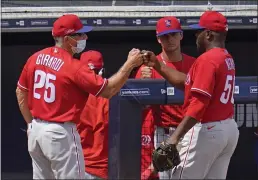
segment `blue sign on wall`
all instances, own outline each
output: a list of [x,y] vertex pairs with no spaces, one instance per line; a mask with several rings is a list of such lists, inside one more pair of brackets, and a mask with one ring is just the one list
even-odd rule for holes
[[[144,17],[133,17],[128,18],[124,17],[99,17],[95,18],[90,17],[92,18],[81,18],[82,21],[84,25],[89,25],[101,27],[115,27],[119,26],[138,27],[145,26],[154,27],[160,17],[152,17],[148,18]],[[1,26],[3,29],[14,28],[35,28],[40,27],[44,28],[48,27],[52,27],[53,23],[56,19],[57,18],[31,18],[27,19],[23,18],[25,19],[2,19],[1,22]],[[227,17],[228,22],[229,26],[244,26],[257,25],[257,16],[237,17],[233,16],[235,17]],[[198,23],[199,19],[198,17],[178,17],[179,21],[180,21],[182,26],[186,26],[190,24],[193,24]]]

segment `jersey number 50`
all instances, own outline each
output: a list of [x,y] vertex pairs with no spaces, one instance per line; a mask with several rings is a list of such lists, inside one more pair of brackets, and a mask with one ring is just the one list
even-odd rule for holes
[[[45,71],[40,70],[36,70],[35,72],[34,83],[34,98],[39,99],[41,98],[41,94],[35,91],[38,89],[43,88],[45,89],[44,94],[44,101],[48,103],[51,103],[55,101],[55,85],[50,81],[54,81],[56,80],[56,76],[52,74],[48,73],[43,72]],[[49,94],[48,92],[49,90]]]
[[227,75],[226,79],[225,88],[224,86],[224,91],[221,96],[220,99],[220,100],[223,104],[227,104],[229,100],[230,96],[231,93],[231,103],[234,104],[234,96],[233,98],[234,93],[235,81],[235,76],[229,75]]

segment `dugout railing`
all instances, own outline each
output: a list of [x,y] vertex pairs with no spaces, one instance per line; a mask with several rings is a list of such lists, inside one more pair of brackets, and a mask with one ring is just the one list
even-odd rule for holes
[[[144,105],[165,104],[182,104],[184,97],[183,98],[184,93],[170,85],[166,80],[139,80],[129,79],[117,95],[110,100],[109,123],[109,160],[108,164],[109,170],[109,179],[140,179],[141,163],[141,137],[142,111]],[[258,77],[236,77],[234,96],[235,104],[258,104]],[[255,121],[253,124],[257,127],[257,115]]]

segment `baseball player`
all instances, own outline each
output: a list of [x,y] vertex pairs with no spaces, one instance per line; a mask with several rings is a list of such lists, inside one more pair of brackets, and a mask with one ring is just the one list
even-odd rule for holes
[[[84,155],[85,165],[85,178],[88,179],[108,179],[108,130],[109,100],[105,98],[101,97],[97,97],[90,94],[81,115],[81,121],[78,125],[77,128],[81,138],[81,142]],[[89,50],[91,51],[84,52],[81,56],[80,61],[87,64],[95,73],[101,76],[103,75],[104,68],[103,58],[101,53],[97,51]]]
[[[182,53],[181,50],[180,43],[183,37],[183,32],[180,23],[176,17],[171,16],[167,17],[164,17],[158,20],[156,27],[156,33],[157,39],[162,48],[162,52],[156,56],[159,61],[164,63],[167,67],[172,68],[184,73],[187,73],[194,62],[195,58]],[[177,126],[183,118],[183,110],[182,106],[176,105],[161,105],[159,106],[152,106],[151,109],[153,116],[144,116],[144,123],[142,127],[142,134],[146,136],[147,133],[153,137],[152,132],[149,131],[153,129],[154,124],[156,127],[154,138],[154,144],[156,149],[161,142],[165,141],[169,137],[171,136]],[[156,71],[150,67],[146,66],[142,66],[137,73],[136,78],[140,78],[144,79],[147,78],[160,79],[164,78]],[[159,173],[159,179],[169,179],[172,171],[165,171]],[[142,146],[142,149],[146,149],[147,152],[151,152],[149,157],[149,161],[147,161],[151,163],[151,155],[152,151],[149,151],[150,146]],[[146,152],[142,157],[146,162]]]
[[151,166],[152,162],[152,158],[151,158],[153,150],[154,150],[154,121],[152,112],[150,108],[145,108],[143,111],[142,115],[143,117],[142,128],[141,143],[142,141],[141,156],[141,178],[142,180],[147,179],[158,179],[158,175],[157,173],[153,171],[153,167]]
[[76,125],[79,121],[81,112],[84,106],[89,94],[109,98],[116,94],[126,81],[132,69],[142,64],[142,57],[139,50],[133,49],[129,52],[128,59],[118,72],[107,80],[95,74],[87,65],[83,65],[80,61],[73,59],[73,54],[82,52],[85,47],[87,38],[86,33],[92,30],[92,27],[84,26],[76,15],[68,14],[57,19],[54,23],[52,32],[56,45],[39,51],[34,54],[29,58],[24,67],[19,79],[16,90],[17,98],[20,110],[24,118],[28,125],[28,150],[32,159],[33,169],[33,179],[83,179],[85,175],[83,155],[80,141],[80,137],[76,129]]
[[[172,179],[226,179],[229,162],[238,142],[239,133],[237,125],[233,118],[234,112],[234,101],[233,97],[235,77],[235,67],[233,58],[225,48],[225,42],[228,29],[227,20],[221,13],[214,11],[207,11],[201,16],[199,24],[189,26],[198,30],[196,43],[198,49],[202,54],[195,62],[187,75],[172,69],[170,69],[157,59],[153,53],[146,53],[146,57],[150,60],[147,64],[151,66],[172,84],[180,88],[185,89],[185,100],[184,105],[185,109],[184,118],[170,138],[161,144],[159,151],[164,151],[169,153],[169,158],[177,154],[169,152],[181,141],[181,148],[179,152],[181,163],[174,170],[172,174]],[[155,155],[155,165],[159,166],[159,157]]]
[[[86,179],[108,179],[108,123],[109,105],[109,100],[101,97],[96,97],[90,94],[81,116],[81,121],[77,127],[79,133],[81,137],[82,147],[84,155],[85,165]],[[96,74],[103,75],[104,65],[102,56],[100,52],[96,51],[87,51],[81,55],[80,62],[85,62]],[[142,144],[145,146],[151,145],[150,141],[150,137],[154,136],[149,136],[145,135],[147,136],[142,136]],[[152,152],[153,148],[149,148],[149,153],[143,157],[151,157]],[[148,163],[148,167],[149,165],[148,161],[143,161]],[[151,132],[155,132],[152,129]]]

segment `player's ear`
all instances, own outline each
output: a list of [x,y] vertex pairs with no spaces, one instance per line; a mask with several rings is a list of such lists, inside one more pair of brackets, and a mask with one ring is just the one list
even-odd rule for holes
[[206,38],[209,42],[210,41],[212,40],[214,36],[213,37],[212,31],[207,30],[205,36],[206,34]]
[[64,43],[68,43],[69,41],[69,37],[67,36],[66,35],[63,39],[63,40]]
[[161,43],[161,41],[159,37],[157,37],[157,40],[160,45]]
[[184,39],[183,38],[183,32],[180,32],[180,40]]
[[76,39],[75,41],[72,37],[66,36],[64,38],[64,42],[67,44],[74,46],[76,46],[76,42],[77,44]]

